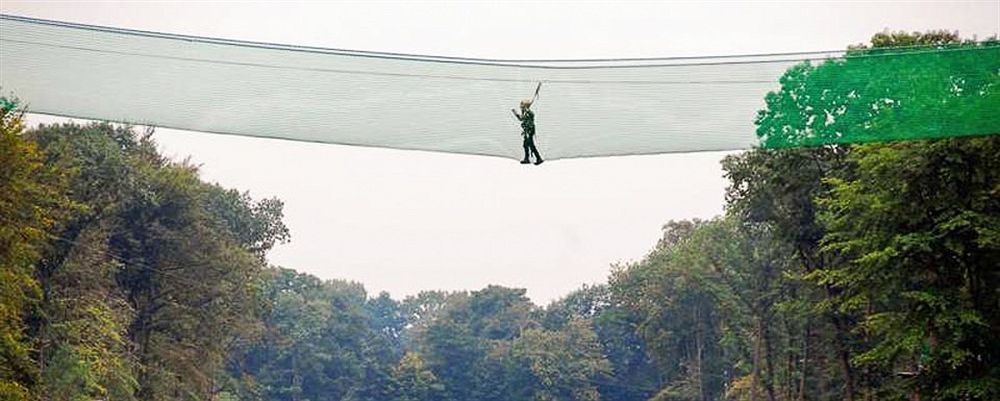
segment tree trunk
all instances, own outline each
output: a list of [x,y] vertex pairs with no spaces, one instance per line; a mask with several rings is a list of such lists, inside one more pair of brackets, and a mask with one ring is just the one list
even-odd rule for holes
[[784,319],[785,323],[785,329],[787,341],[786,348],[786,366],[783,376],[784,380],[783,387],[783,400],[791,400],[795,391],[795,382],[794,375],[796,365],[795,360],[796,353],[792,351],[794,348],[794,340],[792,324],[790,323],[788,319]]
[[[835,330],[834,345],[841,371],[845,381],[845,401],[854,401],[854,395],[855,387],[853,370],[850,364],[850,350],[847,344],[849,329],[841,314],[832,310],[829,314],[829,320],[834,326]],[[826,258],[818,255],[818,247],[816,243],[799,249],[799,254],[805,262],[805,269],[807,273],[823,268],[827,265]],[[836,289],[830,286],[825,285],[825,300],[833,300],[836,296]],[[823,381],[819,389],[821,397],[826,393],[826,383],[825,379],[826,369],[821,369],[819,378]]]
[[802,357],[799,387],[798,392],[797,401],[805,401],[806,385],[806,379],[808,375],[809,359],[809,342],[811,335],[811,330],[809,324],[807,323],[804,330],[802,349]]
[[292,353],[292,362],[291,360],[292,374],[291,381],[292,385],[291,400],[294,401],[299,401],[301,396],[302,390],[301,386],[302,384],[302,378],[299,373],[298,360],[297,355],[297,351],[293,350]]
[[141,310],[133,324],[134,329],[132,334],[135,342],[138,346],[137,352],[139,356],[139,371],[137,376],[138,388],[136,395],[138,399],[152,399],[151,377],[150,373],[151,365],[150,353],[151,325],[150,307],[146,306],[141,308]]
[[694,308],[694,316],[696,324],[696,331],[695,335],[696,347],[696,352],[695,356],[696,360],[697,378],[699,397],[700,401],[707,401],[704,385],[703,368],[703,361],[704,345],[703,338],[704,325],[701,318],[700,311],[697,305]]
[[[826,401],[828,392],[829,383],[827,379],[828,373],[830,371],[829,364],[829,355],[824,346],[817,353],[817,365],[818,376],[817,374],[818,381],[816,389],[817,393],[817,400],[822,401]],[[820,339],[822,345],[823,338]]]
[[847,343],[848,330],[841,316],[834,314],[832,318],[836,331],[835,336],[835,345],[837,349],[838,359],[845,382],[845,395],[843,399],[846,401],[854,401],[855,387],[853,370],[850,364],[850,352]]
[[764,377],[764,387],[769,401],[776,401],[776,396],[774,384],[774,368],[773,345],[770,336],[770,331],[766,324],[761,324],[761,328],[763,331],[761,337],[764,347],[764,358],[766,370],[766,374]]
[[762,324],[760,319],[758,318],[756,323],[754,344],[753,345],[753,354],[751,378],[751,384],[750,401],[757,401],[757,396],[759,387],[761,343],[761,328]]

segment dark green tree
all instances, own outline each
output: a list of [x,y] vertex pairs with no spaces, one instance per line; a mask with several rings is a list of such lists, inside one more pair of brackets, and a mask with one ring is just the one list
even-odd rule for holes
[[998,314],[1000,279],[1000,139],[992,137],[855,147],[849,160],[858,167],[852,178],[830,180],[832,191],[820,199],[828,229],[825,239],[827,249],[846,255],[849,259],[813,273],[818,280],[844,289],[835,299],[836,305],[846,311],[865,315],[860,326],[872,340],[872,347],[856,357],[858,363],[874,366],[892,375],[883,380],[901,382],[934,399],[994,399],[1000,396],[1000,348],[993,339],[1000,331],[1000,318]]

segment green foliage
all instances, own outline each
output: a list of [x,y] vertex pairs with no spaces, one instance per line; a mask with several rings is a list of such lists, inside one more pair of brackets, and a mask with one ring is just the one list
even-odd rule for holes
[[420,354],[408,351],[400,360],[398,365],[393,369],[392,374],[394,386],[394,399],[398,401],[429,401],[439,399],[444,388],[431,370],[427,367]]
[[[200,182],[193,167],[169,162],[158,155],[148,133],[138,137],[130,128],[99,124],[83,126],[69,124],[41,127],[30,136],[45,149],[49,157],[81,175],[71,184],[75,200],[86,206],[57,237],[62,241],[39,271],[37,275],[46,284],[48,318],[37,331],[47,343],[71,345],[83,359],[101,361],[85,365],[101,380],[93,395],[135,393],[138,398],[153,400],[167,397],[200,398],[214,391],[215,372],[221,368],[232,340],[252,331],[257,305],[252,284],[262,265],[257,254],[268,248],[270,238],[281,238],[285,226],[268,221],[245,224],[268,213],[254,215],[245,195],[227,203],[211,201],[234,196],[219,187]],[[41,392],[49,394],[63,391],[45,385]],[[271,228],[277,234],[257,233],[260,227]],[[44,351],[40,356],[43,366],[48,364]]]
[[917,372],[915,385],[939,399],[992,399],[1000,396],[994,385],[1000,377],[1000,355],[991,339],[1000,324],[996,308],[1000,299],[994,289],[999,288],[1000,233],[1000,139],[994,137],[857,147],[848,161],[857,165],[856,175],[846,179],[831,179],[832,191],[818,201],[824,209],[823,220],[830,229],[825,239],[827,250],[842,253],[850,259],[817,273],[817,278],[845,289],[835,300],[840,309],[865,312],[861,327],[874,341],[872,348],[857,356],[858,363]]
[[[756,150],[728,158],[723,164],[732,183],[727,195],[727,212],[743,220],[772,226],[777,237],[792,248],[799,267],[786,273],[801,300],[780,301],[778,308],[796,312],[786,325],[804,337],[803,348],[819,359],[839,359],[840,369],[834,380],[842,380],[847,398],[861,392],[899,398],[914,390],[937,398],[987,399],[994,396],[983,390],[995,381],[996,372],[980,367],[962,367],[962,361],[994,359],[982,346],[955,339],[995,333],[996,324],[982,317],[983,310],[970,310],[961,279],[943,286],[935,280],[952,274],[976,281],[975,274],[991,275],[986,267],[969,276],[962,258],[971,258],[995,267],[996,255],[978,238],[971,247],[964,227],[991,236],[990,231],[973,228],[995,226],[996,211],[965,198],[971,188],[979,188],[978,200],[996,196],[989,175],[978,171],[995,171],[993,137],[863,146],[829,146],[801,149]],[[845,60],[795,66],[783,76],[781,91],[767,95],[767,108],[758,114],[758,133],[768,146],[780,147],[846,141],[880,141],[920,137],[959,136],[971,131],[994,132],[1000,125],[993,110],[997,109],[995,40],[964,42],[951,32],[930,32],[926,34],[882,33],[872,39],[873,48],[854,47]],[[946,60],[909,48],[913,54],[883,65],[874,61],[880,53],[901,51],[890,46],[945,46],[955,53]],[[806,369],[800,375],[805,388],[825,397],[833,389],[826,380],[809,382],[806,374],[828,375],[829,368]],[[951,367],[936,376],[922,367],[935,361]],[[938,325],[947,327],[948,335],[930,335]],[[862,73],[871,75],[870,79],[850,81]],[[978,177],[969,181],[966,172]]]
[[220,391],[218,375],[231,349],[257,336],[259,305],[257,294],[263,255],[274,243],[287,239],[287,230],[281,222],[281,203],[271,199],[254,203],[248,196],[201,182],[192,166],[169,162],[158,154],[150,132],[139,135],[132,128],[105,124],[43,126],[22,134],[21,112],[4,108],[0,183],[0,240],[3,262],[0,306],[3,347],[0,379],[5,397],[61,400],[202,399]]
[[311,276],[284,269],[268,269],[264,294],[271,309],[264,317],[265,331],[261,341],[243,351],[238,359],[244,362],[238,367],[242,373],[255,377],[262,397],[269,400],[377,399],[390,392],[390,368],[398,362],[397,353],[392,350],[395,327],[387,327],[386,322],[373,319],[372,310],[383,312],[382,317],[395,315],[395,304],[382,299],[377,308],[369,305],[364,289],[359,284],[336,281],[323,282]]
[[[278,199],[254,200],[246,193],[203,182],[192,165],[162,158],[149,132],[108,124],[42,126],[25,133],[16,100],[0,99],[0,400],[482,401],[787,400],[923,399],[976,401],[1000,398],[1000,306],[1000,136],[858,145],[829,144],[993,132],[998,126],[997,41],[968,42],[949,32],[883,33],[850,51],[847,58],[789,68],[757,117],[758,134],[768,147],[726,157],[726,215],[715,219],[669,222],[653,251],[640,261],[615,267],[607,283],[584,287],[543,308],[531,303],[523,289],[492,286],[469,292],[426,291],[397,302],[386,293],[370,296],[361,284],[316,277],[266,265],[266,252],[290,238]],[[928,53],[915,48],[885,50],[894,46],[932,46],[948,52]],[[885,52],[906,53],[886,59]]]
[[534,379],[538,384],[531,394],[532,399],[541,401],[560,400],[595,401],[601,399],[597,388],[598,380],[611,373],[611,365],[604,356],[596,335],[587,321],[575,320],[565,325],[563,329],[558,331],[550,331],[538,328],[525,330],[511,345],[511,351],[513,358],[528,367]]
[[290,238],[290,233],[281,220],[283,216],[283,203],[277,198],[259,200],[255,202],[246,191],[242,193],[232,189],[228,190],[215,185],[209,192],[206,206],[214,216],[218,218],[225,229],[234,236],[235,241],[260,258],[264,258],[266,253],[276,244],[289,242]]
[[27,392],[38,381],[38,370],[31,358],[33,347],[26,323],[37,313],[42,299],[42,289],[33,275],[35,263],[42,257],[49,239],[48,233],[58,227],[71,204],[65,195],[67,176],[45,162],[44,155],[37,145],[24,137],[23,110],[19,109],[17,99],[0,97],[0,204],[0,398],[25,399]]

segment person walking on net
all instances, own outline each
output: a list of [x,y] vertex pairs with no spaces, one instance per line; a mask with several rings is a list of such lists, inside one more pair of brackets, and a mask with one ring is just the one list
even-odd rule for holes
[[531,163],[529,155],[533,153],[535,160],[535,165],[539,165],[544,162],[539,153],[533,139],[535,133],[534,114],[530,109],[531,105],[538,94],[541,84],[536,87],[535,96],[530,100],[522,100],[520,103],[521,115],[515,109],[511,109],[512,113],[521,123],[523,140],[524,156],[520,163],[525,164]]

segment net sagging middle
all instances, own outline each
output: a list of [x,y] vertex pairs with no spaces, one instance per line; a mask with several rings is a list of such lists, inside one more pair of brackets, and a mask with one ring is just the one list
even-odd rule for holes
[[197,131],[329,143],[521,158],[520,128],[510,111],[521,99],[530,98],[538,81],[543,83],[540,98],[535,104],[538,145],[546,159],[696,151],[745,149],[758,143],[753,120],[767,93],[780,88],[779,77],[804,57],[773,56],[693,60],[603,61],[569,63],[539,62],[531,64],[367,53],[219,40],[86,26],[7,16],[0,17],[0,86],[26,101],[30,112],[142,124]]

